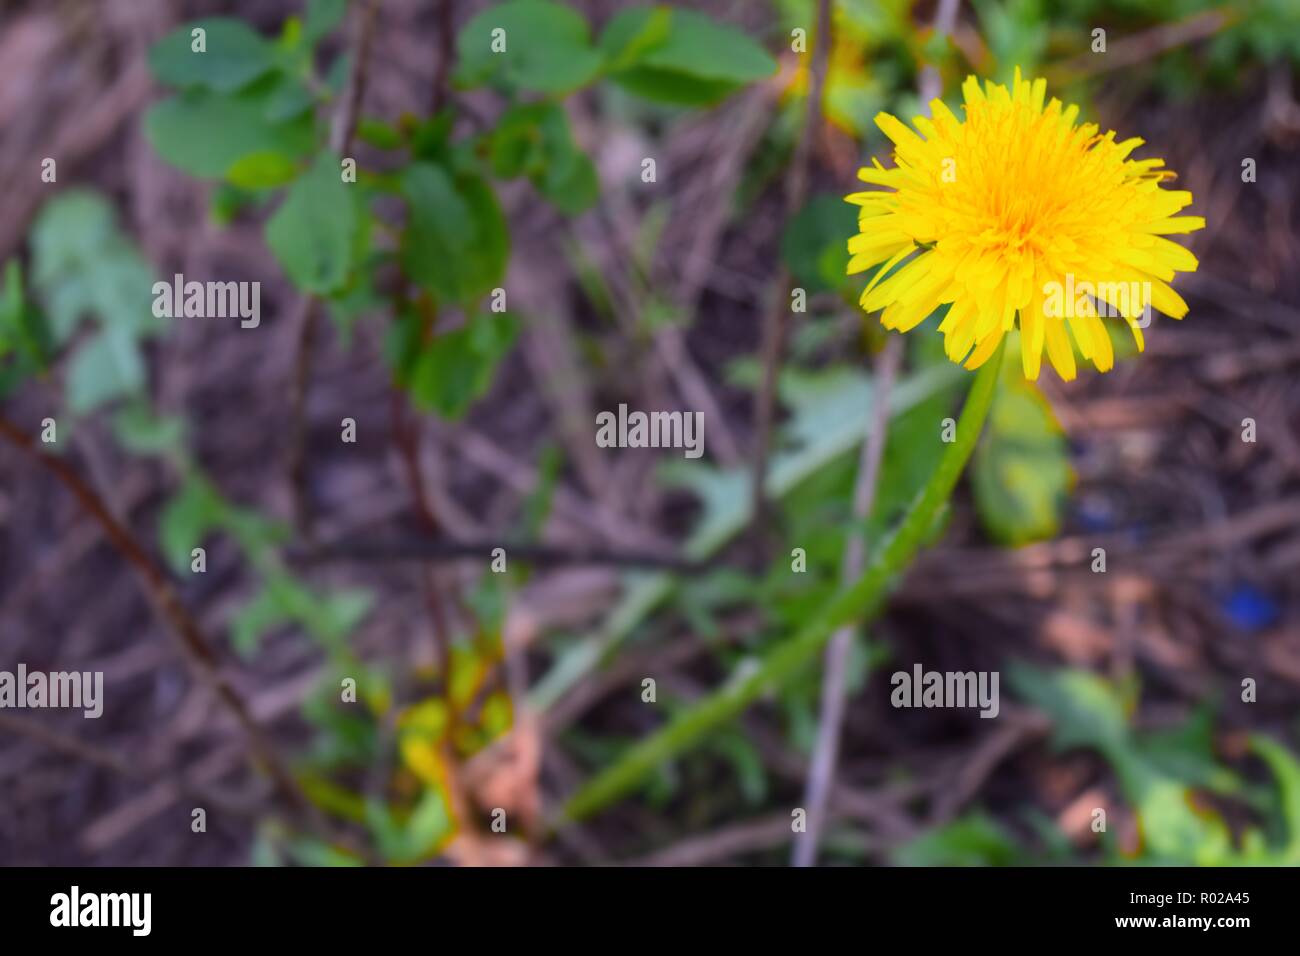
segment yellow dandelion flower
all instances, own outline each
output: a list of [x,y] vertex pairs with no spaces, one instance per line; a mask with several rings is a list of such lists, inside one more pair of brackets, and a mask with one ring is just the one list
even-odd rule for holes
[[1079,108],[1053,99],[1044,106],[1046,82],[1023,80],[1017,68],[1012,88],[970,77],[963,84],[965,119],[961,120],[937,98],[931,104],[933,118],[917,117],[913,122],[920,135],[889,114],[879,113],[875,122],[895,144],[895,168],[886,169],[877,161],[858,172],[860,180],[889,190],[855,193],[846,199],[860,206],[859,233],[849,240],[849,275],[881,266],[860,299],[866,312],[881,310],[884,327],[908,332],[942,304],[952,304],[940,327],[949,359],[975,369],[992,355],[1006,333],[1019,324],[1024,375],[1037,379],[1044,345],[1053,366],[1066,381],[1076,376],[1072,338],[1080,354],[1104,373],[1113,365],[1112,344],[1102,316],[1123,316],[1141,349],[1150,306],[1174,318],[1183,318],[1189,307],[1169,285],[1176,272],[1196,270],[1196,257],[1164,236],[1204,228],[1203,217],[1175,215],[1193,201],[1190,192],[1161,188],[1173,175],[1160,159],[1127,158],[1144,141],[1134,137],[1117,143],[1114,131],[1101,135],[1096,124],[1076,125]]

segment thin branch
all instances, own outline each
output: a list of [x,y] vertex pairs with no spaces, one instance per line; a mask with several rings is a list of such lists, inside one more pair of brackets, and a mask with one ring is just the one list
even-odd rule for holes
[[654,347],[681,395],[692,407],[701,411],[705,419],[713,424],[711,428],[713,452],[723,467],[732,467],[741,461],[739,448],[728,427],[721,409],[706,378],[690,354],[682,330],[668,324],[654,334]]
[[1097,75],[1139,64],[1148,63],[1165,52],[1211,37],[1239,21],[1241,15],[1225,8],[1205,11],[1171,23],[1164,23],[1139,33],[1119,39],[1103,54],[1088,52],[1053,67],[1053,72],[1078,78]]
[[[427,535],[436,536],[440,531],[440,525],[426,489],[420,458],[420,439],[417,422],[407,422],[405,414],[406,397],[399,389],[394,388],[391,397],[391,420],[407,483],[414,501],[419,522]],[[430,567],[420,577],[433,633],[435,650],[443,680],[449,682],[451,670],[451,637],[446,612],[441,599],[441,588],[435,571]]]
[[[421,437],[418,420],[408,421],[406,417],[406,396],[400,389],[394,387],[391,397],[390,420],[409,489],[413,498],[420,523],[427,534],[438,536],[441,524],[426,489],[421,459]],[[436,654],[449,701],[452,658],[450,625],[442,598],[442,589],[435,568],[429,567],[421,574],[421,583],[430,620]],[[439,0],[438,19],[438,62],[433,80],[430,111],[432,115],[440,111],[448,100],[450,73],[454,49],[454,0]],[[431,336],[437,316],[432,308],[425,313],[428,323],[424,332]],[[402,275],[403,290],[398,293],[399,311],[407,279]],[[453,710],[452,721],[457,716]]]
[[[290,321],[299,331],[289,398],[291,421],[288,448],[288,470],[294,517],[297,527],[308,536],[312,530],[306,483],[306,449],[307,441],[306,404],[312,369],[312,352],[319,322],[320,306],[311,294],[302,294],[295,303]],[[368,68],[375,24],[380,0],[368,0],[358,13],[348,80],[333,117],[328,144],[330,151],[340,156],[348,150],[354,136],[368,75]]]
[[618,550],[595,545],[566,546],[503,541],[498,539],[463,540],[433,536],[371,539],[351,538],[290,553],[290,559],[307,564],[350,561],[382,563],[394,562],[453,563],[466,560],[486,561],[497,547],[504,549],[510,559],[552,567],[585,565],[665,569],[685,574],[702,572],[718,566],[716,562],[680,559],[657,553],[632,550]]
[[[794,846],[791,864],[798,867],[814,866],[834,780],[845,707],[848,665],[855,628],[849,624],[835,633],[825,653],[818,732],[806,784],[804,804],[807,814],[807,830]],[[854,492],[853,509],[854,522],[842,558],[841,577],[846,586],[861,574],[865,559],[865,536],[857,526],[868,519],[873,508],[889,420],[889,400],[902,355],[902,335],[891,335],[878,361],[873,398],[874,406],[871,424],[863,442]]]
[[138,772],[138,767],[116,753],[102,749],[80,740],[73,736],[63,734],[36,721],[0,712],[0,727],[6,734],[25,737],[47,748],[125,776],[135,776]]
[[[778,847],[792,840],[801,841],[802,836],[792,832],[791,819],[788,815],[777,814],[727,826],[701,836],[691,837],[673,845],[622,865],[638,867],[678,867],[715,865],[742,855],[767,851]],[[858,841],[863,850],[872,850],[875,844],[863,833]]]
[[345,90],[332,124],[329,145],[331,151],[341,154],[347,150],[353,139],[367,82],[370,54],[380,0],[367,0],[359,15],[360,20],[354,39],[353,57]]
[[[790,309],[789,295],[792,281],[789,271],[782,265],[762,326],[762,358],[763,376],[757,400],[756,417],[756,444],[751,476],[752,526],[759,535],[765,523],[767,507],[765,487],[775,410],[777,383],[784,348],[786,317]],[[787,220],[799,211],[806,196],[812,150],[822,119],[822,101],[830,50],[833,40],[829,0],[818,0],[816,29],[808,98],[803,132],[798,142],[786,186],[785,211]]]
[[290,804],[300,809],[309,809],[309,805],[297,784],[254,719],[246,703],[218,669],[218,658],[209,641],[165,574],[132,535],[112,514],[98,493],[63,459],[41,451],[32,438],[7,420],[0,416],[0,436],[41,465],[63,484],[102,528],[109,541],[134,569],[154,610],[169,626],[168,630],[197,677],[210,687],[220,701],[234,716],[248,740],[256,760]]
[[451,64],[453,59],[454,43],[454,14],[455,0],[439,0],[438,19],[438,60],[433,85],[433,93],[431,103],[431,114],[437,114],[447,102]]
[[299,329],[289,399],[291,422],[289,442],[289,477],[295,526],[308,538],[313,532],[313,523],[307,490],[306,457],[307,434],[306,417],[306,402],[312,364],[312,351],[318,325],[318,302],[312,295],[302,295],[295,303],[290,323]]
[[[671,380],[678,393],[688,406],[698,410],[710,425],[710,445],[717,460],[724,467],[733,467],[741,461],[740,450],[711,387],[687,347],[684,329],[671,323],[654,330],[652,341],[659,365]],[[621,246],[626,264],[637,259],[635,229],[631,207],[621,195],[614,193],[607,197],[606,207],[609,214],[605,219],[612,249]],[[644,319],[647,291],[643,282],[637,281],[635,266],[629,265],[622,273],[614,275],[610,284],[616,303],[632,326],[639,326]],[[683,311],[689,315],[694,305],[683,305]]]

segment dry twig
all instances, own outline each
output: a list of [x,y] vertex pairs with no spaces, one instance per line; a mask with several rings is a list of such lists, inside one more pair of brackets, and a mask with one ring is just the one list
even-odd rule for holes
[[[303,294],[296,301],[290,323],[300,329],[289,396],[291,419],[288,458],[288,469],[295,523],[308,535],[311,531],[311,518],[306,485],[306,446],[307,442],[306,401],[311,378],[312,352],[319,322],[319,304],[313,295]],[[333,119],[328,148],[338,156],[347,151],[353,138],[366,85],[371,48],[379,0],[369,0],[358,10],[350,73]]]
[[257,761],[291,805],[304,809],[310,807],[299,787],[256,722],[243,699],[219,670],[215,651],[168,578],[134,537],[113,515],[102,499],[64,459],[40,451],[32,438],[7,420],[0,417],[0,436],[41,465],[63,484],[101,527],[109,541],[134,569],[155,611],[169,626],[168,630],[198,678],[208,685],[222,703],[235,717],[246,736]]

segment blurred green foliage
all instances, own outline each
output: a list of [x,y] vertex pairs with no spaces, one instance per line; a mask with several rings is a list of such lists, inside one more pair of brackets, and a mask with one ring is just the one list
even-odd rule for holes
[[[322,298],[346,341],[356,323],[389,306],[385,351],[395,382],[420,410],[460,418],[488,391],[521,326],[522,316],[505,310],[503,281],[510,253],[509,230],[492,181],[524,178],[563,215],[576,215],[596,204],[600,188],[595,166],[574,138],[561,97],[605,80],[644,99],[677,106],[710,104],[776,71],[775,61],[748,36],[698,13],[662,6],[628,8],[614,17],[597,38],[576,10],[547,0],[513,0],[487,8],[464,25],[456,39],[456,89],[492,88],[505,104],[497,121],[470,131],[457,122],[457,102],[427,119],[404,115],[394,123],[366,115],[356,118],[357,139],[389,155],[382,169],[370,169],[326,148],[325,109],[333,109],[348,69],[343,56],[322,76],[316,46],[342,24],[347,6],[342,0],[311,0],[302,19],[289,18],[276,39],[265,38],[240,21],[217,17],[183,25],[153,47],[149,62],[158,81],[176,92],[148,111],[145,133],[163,159],[197,178],[219,180],[211,208],[218,223],[267,210],[265,241],[286,276],[302,293]],[[303,786],[322,810],[367,827],[383,860],[413,863],[438,853],[457,828],[446,793],[448,749],[467,757],[510,726],[510,699],[490,692],[471,721],[464,714],[499,661],[502,598],[495,583],[471,600],[482,628],[455,643],[452,674],[415,676],[415,704],[396,700],[392,677],[354,658],[347,639],[369,610],[372,598],[362,590],[318,594],[288,571],[280,556],[288,531],[225,499],[181,449],[184,429],[154,419],[145,401],[130,409],[130,442],[143,453],[170,454],[185,478],[160,522],[161,544],[177,572],[187,574],[192,549],[216,535],[231,538],[258,580],[253,595],[231,618],[231,644],[243,654],[253,654],[267,632],[291,626],[309,633],[329,652],[331,676],[306,712],[322,734],[300,769]],[[384,758],[381,726],[395,724],[406,797],[392,802],[362,797],[342,782]],[[259,862],[349,863],[354,857],[311,839],[269,828],[255,853]],[[416,292],[383,301],[376,276],[393,268]],[[346,674],[356,681],[364,717],[337,707],[338,682]],[[393,199],[404,209],[400,220],[378,210]],[[133,389],[143,386],[142,365],[129,378]]]
[[[53,348],[74,345],[66,389],[66,400],[73,414],[85,414],[115,400],[142,393],[145,386],[144,340],[163,332],[164,324],[152,314],[152,272],[132,243],[119,233],[111,207],[98,195],[83,191],[67,191],[45,206],[31,232],[33,286],[44,302]],[[88,337],[76,338],[86,319],[93,319],[94,331]]]
[[[986,531],[997,541],[1012,546],[1053,537],[1060,529],[1073,477],[1066,438],[1042,392],[1025,379],[1018,360],[1004,364],[999,389],[972,466],[971,477],[977,509]],[[1013,333],[1010,348],[1018,347],[1018,333]]]
[[[1008,673],[1016,694],[1052,718],[1051,745],[1058,751],[1089,750],[1100,756],[1117,777],[1122,804],[1136,816],[1136,845],[1120,839],[1121,807],[1106,805],[1106,829],[1099,834],[1101,852],[1106,863],[1125,865],[1225,866],[1234,865],[1300,865],[1300,764],[1293,753],[1270,737],[1254,734],[1249,737],[1249,752],[1267,767],[1272,783],[1257,783],[1215,757],[1212,712],[1202,707],[1183,723],[1163,730],[1135,730],[1136,686],[1117,684],[1083,669],[1047,670],[1018,663]],[[1051,822],[1027,815],[1026,826],[1040,835],[1035,842],[1016,834],[976,810],[916,839],[898,850],[895,861],[908,865],[1022,865],[1073,862],[1079,854]],[[1231,830],[1223,813],[1228,806],[1258,821]]]

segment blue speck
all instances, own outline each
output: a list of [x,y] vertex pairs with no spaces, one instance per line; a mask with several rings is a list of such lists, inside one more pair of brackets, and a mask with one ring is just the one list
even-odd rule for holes
[[1239,583],[1220,601],[1222,612],[1235,627],[1242,631],[1253,632],[1268,628],[1279,619],[1279,606],[1271,597],[1248,583]]
[[1085,500],[1079,504],[1076,510],[1077,519],[1081,527],[1088,532],[1105,532],[1114,530],[1116,525],[1115,516],[1110,506],[1106,503],[1093,500]]

